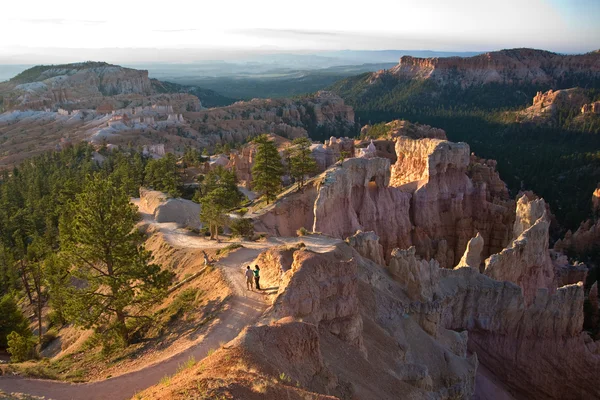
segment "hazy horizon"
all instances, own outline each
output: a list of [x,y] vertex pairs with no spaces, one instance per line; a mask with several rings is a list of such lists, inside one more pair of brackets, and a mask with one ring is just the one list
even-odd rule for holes
[[76,0],[62,0],[51,2],[35,1],[26,3],[12,2],[1,7],[0,26],[0,64],[29,64],[70,62],[87,59],[126,63],[141,62],[189,62],[228,59],[267,53],[314,53],[322,51],[361,50],[428,50],[448,52],[481,52],[520,47],[528,47],[563,53],[583,53],[600,49],[600,2],[592,0],[507,0],[502,3],[471,0],[423,0],[416,4],[408,0],[384,1],[371,8],[344,6],[331,2],[305,0],[301,6],[288,6],[272,0],[216,2],[201,2],[184,1],[170,7],[108,0],[91,13]]

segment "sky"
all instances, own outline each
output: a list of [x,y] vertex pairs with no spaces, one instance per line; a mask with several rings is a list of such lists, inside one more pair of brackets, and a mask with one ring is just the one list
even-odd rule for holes
[[241,52],[305,52],[323,50],[381,50],[386,49],[456,51],[486,51],[518,47],[531,47],[566,53],[582,53],[600,48],[600,0],[388,0],[370,1],[348,0],[310,0],[292,1],[270,0],[191,0],[165,1],[105,0],[93,2],[77,0],[23,0],[17,1],[3,1],[0,7],[0,63],[37,62],[53,62],[80,56],[97,55],[93,58],[119,62],[118,57],[141,61],[149,61],[163,52],[175,61],[180,56],[188,61],[190,49],[195,57],[213,59],[223,58]]

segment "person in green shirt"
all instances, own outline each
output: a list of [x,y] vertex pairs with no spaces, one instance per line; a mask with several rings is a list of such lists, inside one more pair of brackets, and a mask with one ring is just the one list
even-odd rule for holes
[[257,290],[261,290],[259,282],[260,280],[260,269],[258,265],[255,265],[255,269],[253,271],[254,275],[255,285]]

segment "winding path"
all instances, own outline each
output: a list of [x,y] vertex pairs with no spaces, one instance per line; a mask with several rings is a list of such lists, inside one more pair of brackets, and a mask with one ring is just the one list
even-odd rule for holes
[[[192,356],[197,360],[205,358],[209,350],[218,348],[221,343],[228,342],[236,337],[243,328],[256,322],[267,307],[263,294],[246,291],[243,279],[243,267],[254,259],[269,244],[264,243],[253,248],[241,248],[220,261],[217,264],[224,272],[232,287],[233,295],[226,310],[219,315],[219,320],[206,333],[203,341],[167,359],[139,370],[101,381],[79,384],[28,378],[17,376],[0,376],[0,389],[9,393],[17,392],[30,394],[56,400],[79,399],[93,400],[108,399],[115,400],[131,398],[136,393],[159,382],[163,376],[175,374],[177,368]],[[198,247],[210,245],[208,241],[189,235],[183,230],[179,230],[172,224],[156,224],[172,245],[184,247]],[[212,242],[212,248],[216,244]]]

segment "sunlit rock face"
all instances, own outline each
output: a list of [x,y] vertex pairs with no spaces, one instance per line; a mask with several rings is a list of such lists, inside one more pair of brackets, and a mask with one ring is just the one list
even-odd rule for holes
[[[443,268],[452,268],[458,263],[466,248],[467,242],[478,234],[484,239],[483,257],[500,250],[508,243],[514,213],[512,202],[504,198],[504,186],[496,183],[494,165],[481,166],[477,169],[486,172],[470,176],[474,168],[480,166],[479,160],[471,158],[469,146],[464,143],[456,143],[435,139],[412,139],[402,136],[396,140],[396,152],[398,159],[391,169],[391,185],[412,193],[411,206],[411,218],[414,228],[412,235],[412,242],[416,247],[417,253],[427,258],[435,257]],[[492,181],[496,185],[487,185]]]
[[600,76],[600,53],[595,52],[579,55],[564,55],[538,50],[523,48],[490,52],[471,57],[422,58],[407,56],[402,57],[398,65],[388,70],[375,73],[371,75],[370,82],[374,83],[385,75],[413,79],[432,80],[441,85],[452,84],[458,84],[463,87],[493,83],[508,84],[550,84],[558,82],[566,73]]

